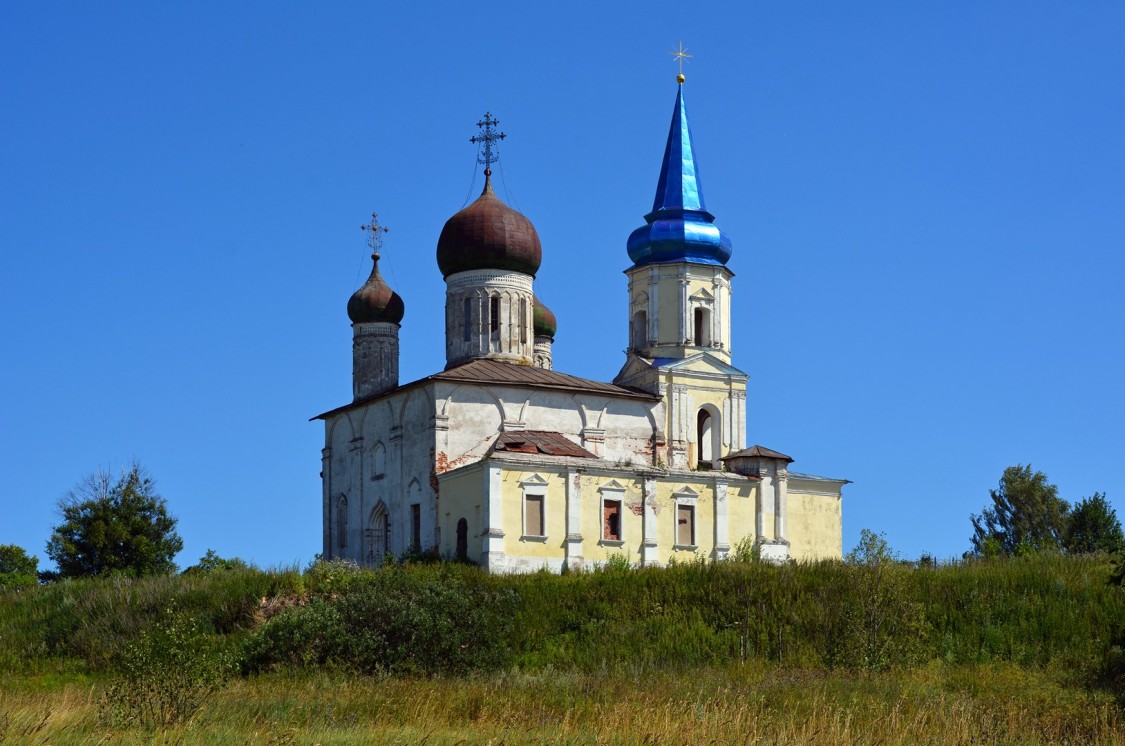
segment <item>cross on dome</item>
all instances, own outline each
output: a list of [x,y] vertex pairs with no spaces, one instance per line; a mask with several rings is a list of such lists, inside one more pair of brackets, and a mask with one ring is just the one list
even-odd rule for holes
[[378,223],[377,216],[377,212],[373,211],[371,215],[371,220],[369,224],[361,225],[361,230],[367,234],[367,243],[372,252],[373,258],[377,258],[383,245],[383,234],[389,232],[389,228]]
[[494,144],[506,138],[506,133],[496,132],[496,128],[499,124],[499,120],[493,117],[490,112],[486,112],[482,120],[478,121],[477,125],[481,130],[481,134],[470,138],[470,142],[479,145],[483,144],[483,154],[478,153],[477,161],[486,167],[485,174],[490,176],[491,170],[489,165],[497,160],[498,156],[493,153]]

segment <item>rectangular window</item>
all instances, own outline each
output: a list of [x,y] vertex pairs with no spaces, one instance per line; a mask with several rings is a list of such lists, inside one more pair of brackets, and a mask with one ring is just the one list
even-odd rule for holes
[[525,495],[524,514],[525,523],[524,530],[524,535],[536,537],[544,536],[544,517],[543,513],[544,495]]
[[676,532],[676,544],[679,546],[695,546],[694,507],[689,505],[677,505],[676,514],[677,523]]
[[416,551],[421,551],[421,525],[420,504],[415,503],[411,505],[411,547]]
[[465,298],[463,302],[463,341],[467,342],[471,340],[472,336],[472,302],[470,298]]
[[621,502],[618,500],[605,500],[603,503],[603,540],[616,541],[621,540]]
[[490,332],[494,333],[498,331],[500,326],[500,298],[494,296],[490,298]]

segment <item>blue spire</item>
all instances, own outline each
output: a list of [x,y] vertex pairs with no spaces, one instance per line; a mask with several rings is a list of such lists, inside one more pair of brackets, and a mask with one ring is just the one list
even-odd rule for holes
[[705,210],[702,189],[694,153],[681,84],[678,88],[676,103],[670,128],[652,211],[674,209]]
[[687,116],[682,83],[678,87],[677,96],[652,211],[645,218],[647,224],[631,233],[627,246],[630,257],[636,265],[685,261],[709,264],[725,264],[732,252],[730,240],[714,223],[714,217],[705,208],[700,177]]

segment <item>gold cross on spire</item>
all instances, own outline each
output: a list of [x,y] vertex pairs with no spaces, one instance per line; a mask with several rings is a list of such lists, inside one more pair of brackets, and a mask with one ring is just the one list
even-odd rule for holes
[[373,212],[371,216],[371,222],[360,227],[367,235],[367,243],[372,252],[372,259],[379,259],[379,252],[382,247],[383,241],[382,234],[389,232],[389,228],[378,223],[377,216],[377,212]]
[[672,50],[669,54],[677,60],[679,67],[679,72],[677,76],[677,82],[682,84],[685,80],[685,77],[683,73],[683,65],[685,60],[693,57],[693,55],[687,54],[687,50],[684,47],[681,40],[677,49]]

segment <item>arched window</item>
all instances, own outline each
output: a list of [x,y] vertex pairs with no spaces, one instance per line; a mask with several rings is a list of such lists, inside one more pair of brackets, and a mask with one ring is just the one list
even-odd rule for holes
[[347,543],[347,496],[341,495],[338,501],[337,508],[337,545],[340,550],[346,549]]
[[370,515],[368,528],[365,533],[367,540],[367,564],[372,565],[379,564],[390,549],[390,526],[389,515],[384,504],[380,501]]
[[714,467],[714,461],[721,456],[722,444],[720,439],[719,412],[713,412],[713,407],[703,407],[695,417],[695,467],[702,469],[708,469]]
[[631,334],[632,349],[639,349],[647,346],[647,314],[645,310],[637,310],[633,316]]
[[472,340],[472,301],[470,297],[463,300],[463,341],[467,342]]
[[489,316],[490,332],[495,335],[499,331],[500,325],[500,298],[497,296],[491,296],[489,306],[490,311]]
[[386,457],[385,448],[381,442],[374,447],[372,458],[372,480],[382,479],[385,475],[386,465]]

